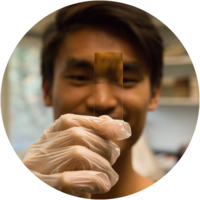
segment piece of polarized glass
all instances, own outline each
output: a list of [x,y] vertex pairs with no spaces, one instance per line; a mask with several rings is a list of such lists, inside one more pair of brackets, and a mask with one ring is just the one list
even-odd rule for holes
[[95,98],[94,115],[97,116],[104,115],[108,115],[113,118],[116,119],[123,119],[123,64],[123,57],[122,53],[118,52],[96,52],[95,55],[94,78],[94,100]]

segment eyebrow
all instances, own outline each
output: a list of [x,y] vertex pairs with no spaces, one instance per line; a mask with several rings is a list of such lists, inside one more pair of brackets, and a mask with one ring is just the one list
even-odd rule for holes
[[[94,63],[92,63],[86,60],[82,59],[75,58],[71,58],[67,60],[66,64],[66,68],[87,68],[91,70],[94,70]],[[135,71],[140,72],[144,71],[143,67],[137,62],[123,62],[123,71]]]
[[93,64],[86,60],[79,59],[75,58],[71,58],[67,60],[66,65],[67,69],[68,67],[71,68],[69,67],[78,68],[87,68],[92,70],[94,69]]
[[142,66],[137,63],[139,62],[127,62],[123,63],[123,71],[127,71],[125,70],[130,71],[139,71],[143,70],[143,67]]

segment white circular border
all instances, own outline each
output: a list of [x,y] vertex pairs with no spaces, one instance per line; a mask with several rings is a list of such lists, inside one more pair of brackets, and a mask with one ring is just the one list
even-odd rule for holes
[[[28,1],[22,0],[8,0],[0,2],[0,22],[1,26],[0,39],[0,55],[1,69],[0,77],[2,82],[4,71],[8,61],[13,51],[17,44],[26,32],[39,21],[46,16],[54,11],[63,7],[80,1],[73,0],[68,1],[64,0],[55,1],[41,0]],[[133,0],[131,1],[125,0],[120,1],[121,2],[135,6],[144,10],[156,17],[169,27],[180,40],[188,52],[193,63],[197,74],[198,79],[200,79],[200,58],[199,48],[200,46],[200,29],[199,22],[200,16],[198,0],[189,1],[185,0],[170,0],[166,1],[156,0]],[[1,132],[0,135],[0,170],[1,174],[0,189],[0,199],[6,199],[37,200],[44,199],[53,200],[57,199],[61,200],[70,199],[77,199],[76,197],[70,196],[53,189],[36,178],[22,163],[16,155],[9,142],[1,118],[0,125]],[[200,180],[200,163],[199,159],[200,145],[200,129],[198,120],[197,126],[194,135],[186,152],[179,163],[162,179],[152,186],[141,192],[122,198],[139,200],[144,199],[164,200],[165,199],[200,199],[199,178]]]

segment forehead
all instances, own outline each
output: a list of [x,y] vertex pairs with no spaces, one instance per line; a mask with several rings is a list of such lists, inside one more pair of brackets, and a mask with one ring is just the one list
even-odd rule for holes
[[139,61],[139,57],[136,50],[126,39],[119,35],[107,30],[96,29],[92,28],[84,28],[79,30],[73,31],[69,33],[65,36],[64,40],[61,45],[58,53],[57,60],[60,60],[69,58],[74,57],[72,58],[86,59],[92,62],[94,62],[94,56],[95,52],[121,52],[123,55],[123,60],[126,61]]

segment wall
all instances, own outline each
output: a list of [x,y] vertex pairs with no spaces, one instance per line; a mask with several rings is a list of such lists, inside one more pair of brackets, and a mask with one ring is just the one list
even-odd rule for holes
[[166,151],[176,153],[180,147],[186,143],[190,142],[191,139],[194,132],[197,120],[199,107],[197,105],[191,106],[193,105],[187,106],[169,106],[159,106],[157,110],[153,112],[148,113],[146,125],[143,132],[147,142],[153,150],[160,151]]

